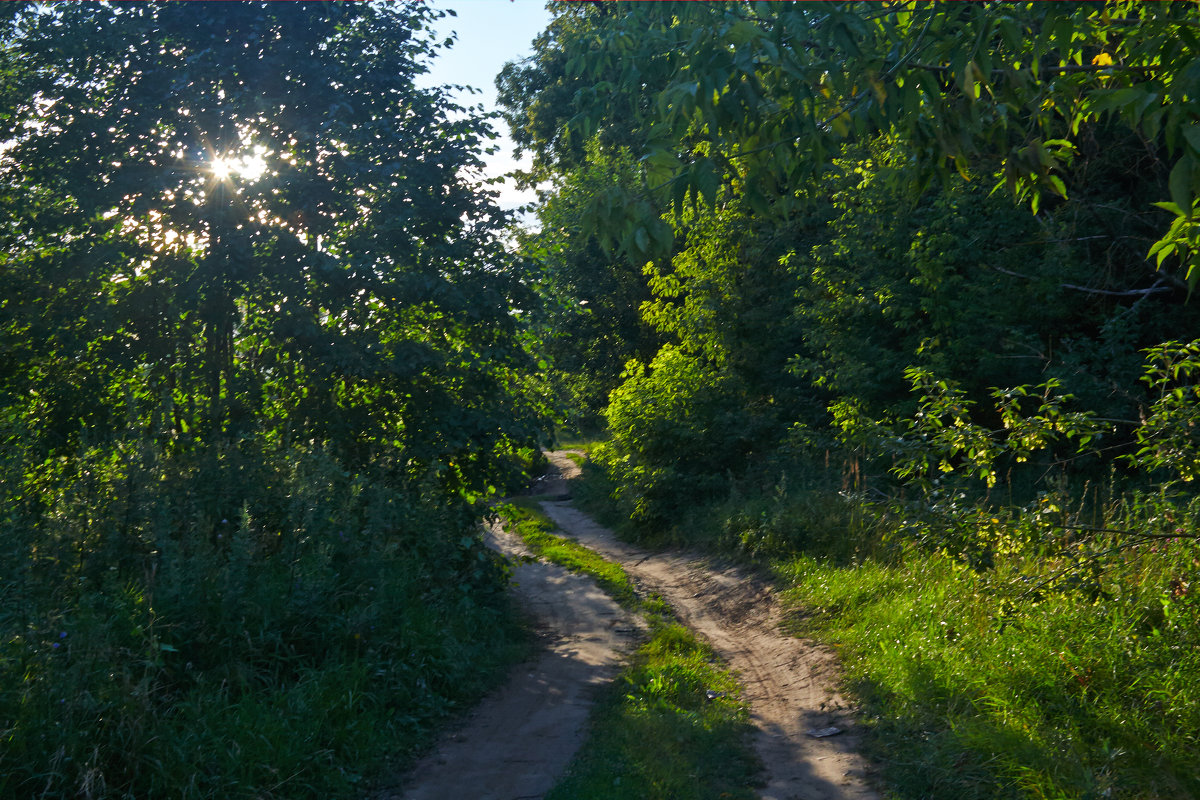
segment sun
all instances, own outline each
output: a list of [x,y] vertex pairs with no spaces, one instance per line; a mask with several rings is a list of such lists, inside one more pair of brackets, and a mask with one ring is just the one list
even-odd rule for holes
[[264,156],[266,154],[257,148],[254,154],[243,157],[238,168],[239,174],[245,179],[251,181],[256,181],[266,173],[268,166]]
[[215,157],[210,161],[209,169],[215,179],[222,181],[229,179],[235,171],[235,163],[224,157]]
[[266,159],[267,151],[260,147],[255,147],[252,153],[238,157],[228,156],[212,156],[208,168],[214,179],[224,181],[237,177],[245,181],[254,182],[264,176],[269,168]]

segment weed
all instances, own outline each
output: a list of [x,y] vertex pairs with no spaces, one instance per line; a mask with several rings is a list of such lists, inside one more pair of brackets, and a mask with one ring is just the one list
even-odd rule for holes
[[547,800],[610,800],[617,797],[644,800],[748,800],[758,795],[750,789],[760,766],[748,745],[749,724],[735,679],[714,665],[712,653],[682,626],[653,616],[651,638],[635,653],[627,670],[602,696],[592,719],[589,739],[572,764],[565,779],[547,796]]
[[[469,515],[448,511],[412,492],[352,473],[319,451],[242,444],[207,458],[168,457],[148,448],[114,460],[109,452],[82,453],[78,465],[20,475],[8,470],[0,483],[0,637],[0,796],[8,798],[293,798],[346,796],[390,760],[401,759],[426,743],[435,723],[477,697],[522,653],[522,637],[509,618],[501,571],[483,548]],[[246,500],[222,517],[210,511],[236,487]]]
[[[958,494],[937,495],[924,511],[900,504],[878,504],[844,491],[798,464],[781,480],[766,467],[730,482],[728,494],[692,509],[667,536],[769,562],[791,608],[789,629],[836,645],[846,670],[846,685],[862,704],[872,735],[867,740],[889,790],[896,798],[943,800],[1040,797],[1075,798],[1167,798],[1200,796],[1200,695],[1200,601],[1200,541],[1195,537],[1200,501],[1183,494],[1125,492],[1114,501],[1069,502],[1064,490],[1043,493],[1026,508],[989,509]],[[573,494],[604,514],[615,514],[609,475],[591,465]],[[645,536],[625,522],[626,536]]]

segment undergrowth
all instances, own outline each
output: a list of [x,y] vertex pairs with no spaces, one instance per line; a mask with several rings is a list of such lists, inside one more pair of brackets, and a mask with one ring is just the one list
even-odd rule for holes
[[757,795],[748,788],[754,784],[759,766],[748,740],[750,726],[735,678],[719,666],[711,649],[675,620],[668,605],[658,596],[640,597],[633,581],[620,565],[607,561],[572,540],[555,534],[556,526],[532,500],[515,500],[499,509],[508,529],[519,535],[536,554],[570,569],[590,575],[623,606],[645,614],[650,630],[649,638],[632,656],[626,669],[601,695],[591,719],[589,737],[569,767],[566,775],[545,800],[611,800],[616,797],[643,800],[749,800]]
[[166,454],[145,443],[81,453],[76,462],[33,466],[8,459],[0,479],[0,716],[0,796],[7,798],[328,798],[353,796],[382,769],[427,743],[434,723],[479,697],[526,648],[505,601],[503,570],[482,545],[468,510],[436,505],[411,489],[350,471],[318,449],[290,448],[249,440],[187,456]]
[[[1200,614],[1171,597],[1173,580],[1154,553],[1130,553],[1130,569],[1141,574],[1093,601],[1070,593],[1051,594],[1019,606],[996,584],[1025,585],[1030,566],[1013,559],[982,575],[947,555],[912,550],[893,565],[872,560],[843,568],[807,556],[781,562],[777,570],[800,619],[799,630],[840,644],[849,681],[865,704],[889,785],[898,797],[993,798],[997,797],[1172,798],[1200,796],[1200,691]],[[1192,546],[1183,563],[1200,555]]]

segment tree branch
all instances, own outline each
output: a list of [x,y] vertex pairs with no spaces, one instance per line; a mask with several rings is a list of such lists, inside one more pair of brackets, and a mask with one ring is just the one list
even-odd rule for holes
[[[1162,65],[1148,65],[1144,66],[1126,65],[1067,65],[1055,67],[1040,67],[1037,74],[1107,73],[1132,72],[1152,72],[1162,69]],[[912,67],[942,74],[952,74],[952,69],[947,66],[913,62]],[[1002,68],[995,68],[991,70],[991,75],[1001,75],[1015,71],[1033,70],[1029,67],[1025,67],[1020,70],[1014,70]]]
[[[1059,288],[1072,290],[1092,294],[1117,297],[1138,297],[1175,291],[1172,287],[1164,285],[1166,281],[1161,277],[1153,286],[1145,289],[1136,289],[1117,291],[1097,289],[1068,283],[1057,284]],[[1005,268],[993,265],[987,265],[992,269],[1001,273],[1031,281],[1037,278],[1017,272]]]

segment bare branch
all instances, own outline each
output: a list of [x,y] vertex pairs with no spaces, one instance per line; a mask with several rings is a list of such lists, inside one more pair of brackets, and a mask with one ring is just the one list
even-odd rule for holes
[[[1165,285],[1167,281],[1161,277],[1154,285],[1148,288],[1117,291],[1098,289],[1067,283],[1058,284],[1059,288],[1093,294],[1117,297],[1137,297],[1174,292],[1175,288]],[[1027,275],[994,265],[987,265],[992,269],[1001,273],[1027,280],[1037,280],[1034,276]]]

